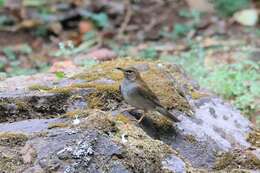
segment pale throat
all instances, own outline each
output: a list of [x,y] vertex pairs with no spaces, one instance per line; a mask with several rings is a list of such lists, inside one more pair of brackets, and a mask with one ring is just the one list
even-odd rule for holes
[[126,75],[126,78],[131,81],[135,81],[137,77],[135,74],[128,74],[130,75]]

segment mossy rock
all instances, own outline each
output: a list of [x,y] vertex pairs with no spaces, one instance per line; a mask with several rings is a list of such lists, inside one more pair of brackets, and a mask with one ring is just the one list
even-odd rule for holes
[[260,159],[254,154],[249,150],[242,151],[237,149],[226,153],[223,153],[221,156],[217,157],[215,166],[214,167],[215,170],[223,170],[223,169],[228,170],[237,169],[235,168],[244,169],[251,169],[255,170],[259,168],[260,166]]
[[84,96],[89,108],[94,109],[99,109],[105,111],[109,111],[117,109],[123,99],[119,90],[120,84],[123,78],[123,74],[114,68],[119,67],[125,67],[134,66],[138,68],[143,78],[158,97],[163,106],[167,107],[169,109],[175,109],[190,115],[192,114],[193,110],[187,99],[188,95],[193,96],[197,92],[196,88],[189,81],[186,75],[174,65],[159,62],[143,61],[126,58],[124,59],[120,59],[113,61],[104,62],[94,66],[86,71],[72,77],[73,79],[77,80],[79,79],[85,81],[81,83],[73,84],[63,87],[48,87],[36,85],[29,88],[33,90],[37,90],[49,93],[57,93],[67,95],[71,95],[75,90],[82,89],[95,89],[85,96]]
[[[187,92],[183,90],[184,87],[193,91],[194,91],[194,87],[187,81],[189,81],[182,72],[178,70],[176,66],[168,64],[163,64],[159,62],[155,62],[136,60],[126,58],[102,63],[95,66],[91,69],[73,77],[85,80],[89,82],[85,84],[74,85],[77,87],[94,87],[97,91],[91,95],[88,100],[91,108],[97,108],[101,109],[108,106],[105,104],[110,100],[114,100],[118,101],[122,100],[121,95],[119,91],[119,87],[120,83],[123,78],[123,74],[119,71],[114,68],[119,67],[125,67],[134,66],[141,70],[141,74],[144,80],[148,85],[154,92],[158,97],[162,104],[169,109],[173,109],[173,108],[188,114],[192,111],[192,109],[185,96],[185,95],[190,93],[191,91]],[[102,79],[109,79],[115,81],[112,83],[102,83],[96,82]]]
[[58,123],[52,123],[48,124],[48,129],[59,128],[65,128],[70,126],[66,123],[60,122]]
[[255,129],[249,133],[247,139],[247,141],[251,143],[253,145],[257,147],[260,147],[260,129]]
[[19,171],[20,168],[23,164],[22,158],[18,155],[20,154],[16,152],[17,153],[8,154],[0,152],[0,172],[3,173],[13,173],[20,172],[21,170]]
[[23,133],[6,132],[0,132],[0,145],[5,146],[21,146],[25,145],[26,141],[29,139],[27,135]]

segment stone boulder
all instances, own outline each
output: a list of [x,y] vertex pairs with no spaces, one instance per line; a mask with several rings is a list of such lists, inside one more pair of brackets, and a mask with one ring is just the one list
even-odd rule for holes
[[[181,68],[175,65],[156,62],[137,61],[125,58],[102,63],[69,78],[57,79],[51,74],[45,74],[28,77],[16,77],[0,82],[0,158],[0,172],[64,172],[68,173],[85,172],[169,172],[197,172],[220,171],[229,172],[235,170],[253,172],[260,168],[259,133],[248,120],[229,104],[205,90],[200,88],[196,82],[189,78]],[[123,75],[114,68],[131,66],[138,68],[144,79],[156,94],[163,105],[179,118],[181,122],[175,124],[161,115],[151,111],[139,125],[135,120],[142,115],[139,110],[129,111],[121,111],[128,106],[124,102],[119,91],[119,85]]]

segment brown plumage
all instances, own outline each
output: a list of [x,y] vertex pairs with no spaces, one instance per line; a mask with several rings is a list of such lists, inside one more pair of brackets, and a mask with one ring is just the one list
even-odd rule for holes
[[[158,98],[157,97],[143,80],[140,75],[140,74],[137,69],[133,67],[122,69],[124,68],[116,68],[124,73],[124,78],[121,84],[120,88],[121,94],[122,92],[123,97],[127,103],[137,108],[142,109],[146,112],[149,110],[156,111],[169,118],[175,122],[179,122],[179,120],[165,108],[162,106]],[[145,114],[137,121],[141,122]]]

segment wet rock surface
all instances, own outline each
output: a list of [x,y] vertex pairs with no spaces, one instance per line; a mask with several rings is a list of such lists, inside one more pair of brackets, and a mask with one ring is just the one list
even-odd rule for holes
[[[119,61],[114,64],[107,62],[107,66],[101,66],[107,72],[100,71],[98,67],[78,78],[57,80],[37,79],[37,75],[30,84],[21,83],[22,86],[18,85],[19,81],[10,79],[0,82],[1,87],[0,100],[0,129],[1,133],[0,138],[0,172],[64,172],[68,173],[85,172],[127,172],[193,172],[219,170],[230,171],[234,169],[245,169],[249,171],[257,170],[259,166],[259,153],[257,133],[251,123],[230,105],[215,97],[203,91],[189,79],[174,65],[167,64],[165,69],[163,64],[140,62],[134,62],[151,86],[155,76],[163,77],[167,71],[166,80],[161,83],[168,86],[162,89],[168,92],[156,92],[164,104],[182,121],[178,124],[174,124],[158,114],[151,112],[144,119],[140,125],[134,120],[142,115],[139,111],[132,111],[121,114],[119,110],[126,106],[122,101],[118,92],[118,82],[121,77],[114,73],[108,74],[115,66],[127,66],[133,62]],[[25,138],[18,138],[22,132]],[[175,83],[169,86],[167,81]],[[157,89],[161,86],[155,86],[151,89]],[[155,71],[155,75],[148,71]],[[248,140],[249,133],[252,140]],[[8,89],[8,85],[13,86]]]

